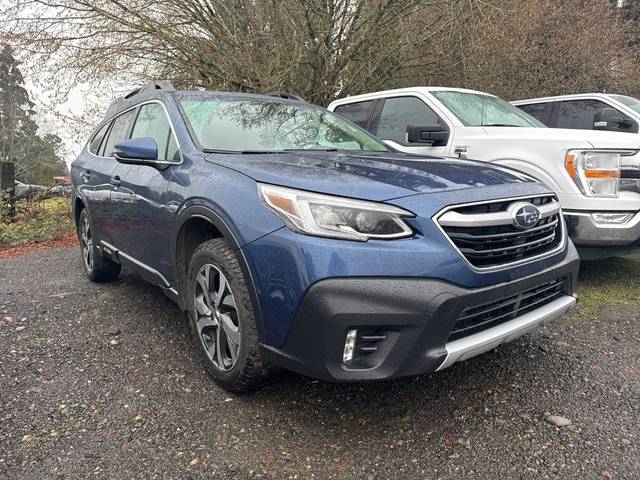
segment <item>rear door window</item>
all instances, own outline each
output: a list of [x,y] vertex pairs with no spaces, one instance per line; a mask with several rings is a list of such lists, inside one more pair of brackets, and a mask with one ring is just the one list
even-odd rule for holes
[[427,105],[423,101],[415,97],[408,96],[404,97],[395,97],[385,99],[380,118],[377,130],[375,133],[380,139],[387,140],[391,140],[400,144],[407,145],[407,126],[412,125],[443,125],[437,114]]
[[157,103],[151,103],[141,106],[134,126],[132,132],[131,138],[137,138],[146,137],[155,139],[158,148],[158,160],[179,162],[180,159],[176,141],[163,107]]
[[135,110],[130,110],[115,118],[113,122],[104,146],[101,150],[103,156],[113,156],[114,147],[125,140],[126,140],[130,126],[135,114]]
[[369,130],[370,128],[370,122],[374,107],[375,101],[371,100],[367,101],[358,102],[337,106],[334,110],[335,113],[354,123],[362,128]]

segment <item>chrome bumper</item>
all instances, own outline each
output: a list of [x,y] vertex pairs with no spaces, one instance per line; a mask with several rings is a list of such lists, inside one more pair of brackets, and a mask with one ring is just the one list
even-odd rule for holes
[[570,238],[576,246],[592,246],[596,247],[623,246],[634,243],[640,239],[640,212],[633,215],[630,220],[622,224],[602,223],[597,223],[591,213],[583,212],[570,212],[564,211],[563,214],[565,218]]
[[486,352],[495,348],[501,344],[511,341],[531,331],[541,324],[555,320],[575,310],[576,302],[576,297],[566,295],[546,305],[500,325],[446,344],[445,347],[447,355],[443,363],[438,367],[437,371],[442,370],[456,363]]

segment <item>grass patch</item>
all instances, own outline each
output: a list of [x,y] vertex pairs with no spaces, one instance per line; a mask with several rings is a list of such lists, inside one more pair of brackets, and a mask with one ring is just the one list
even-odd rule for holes
[[640,304],[640,256],[628,256],[628,257],[608,259],[597,261],[582,262],[577,287],[579,299],[578,317],[591,318],[597,314],[598,310],[604,306],[615,305]]
[[6,216],[0,223],[0,246],[12,246],[38,242],[44,242],[59,239],[72,233],[75,229],[71,215],[71,206],[69,198],[48,198],[50,199],[27,201],[17,201],[15,219],[9,221]]

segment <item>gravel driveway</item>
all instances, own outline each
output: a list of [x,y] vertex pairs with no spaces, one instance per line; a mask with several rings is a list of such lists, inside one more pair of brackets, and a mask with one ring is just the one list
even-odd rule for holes
[[[436,374],[376,384],[334,385],[283,372],[278,381],[250,396],[234,397],[215,387],[201,367],[184,316],[161,292],[127,271],[117,283],[96,285],[84,279],[77,249],[55,249],[0,261],[0,478],[5,479],[187,479],[210,478],[469,479],[519,478],[640,479],[640,306],[607,306],[592,318],[570,317],[496,350]],[[558,427],[544,420],[547,413],[571,419],[571,426]]]

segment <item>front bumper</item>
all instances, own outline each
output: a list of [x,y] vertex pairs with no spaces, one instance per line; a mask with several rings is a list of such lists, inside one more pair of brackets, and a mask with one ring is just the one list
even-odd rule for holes
[[[387,379],[402,376],[421,374],[443,369],[455,363],[494,348],[501,343],[515,339],[543,323],[554,320],[573,310],[576,302],[574,294],[579,260],[574,248],[570,245],[566,258],[559,264],[530,276],[485,288],[467,289],[440,280],[416,278],[339,278],[323,280],[313,285],[305,295],[286,340],[280,348],[263,344],[264,356],[272,362],[299,373],[324,380],[342,382]],[[512,319],[456,340],[448,341],[453,327],[463,311],[514,296],[558,279],[563,279],[563,290],[558,298]],[[345,363],[343,359],[345,336],[350,329],[356,329],[369,339],[382,338],[375,351],[364,360]]]
[[541,324],[555,320],[575,309],[576,299],[574,295],[565,295],[552,302],[512,320],[476,334],[445,344],[447,355],[443,363],[439,367],[439,371],[456,363],[489,351],[504,343],[514,340],[534,329]]
[[563,213],[567,224],[569,235],[576,246],[622,246],[636,243],[640,238],[640,212],[632,216],[629,220],[622,224],[600,223],[596,221],[591,213],[584,212],[564,211]]

